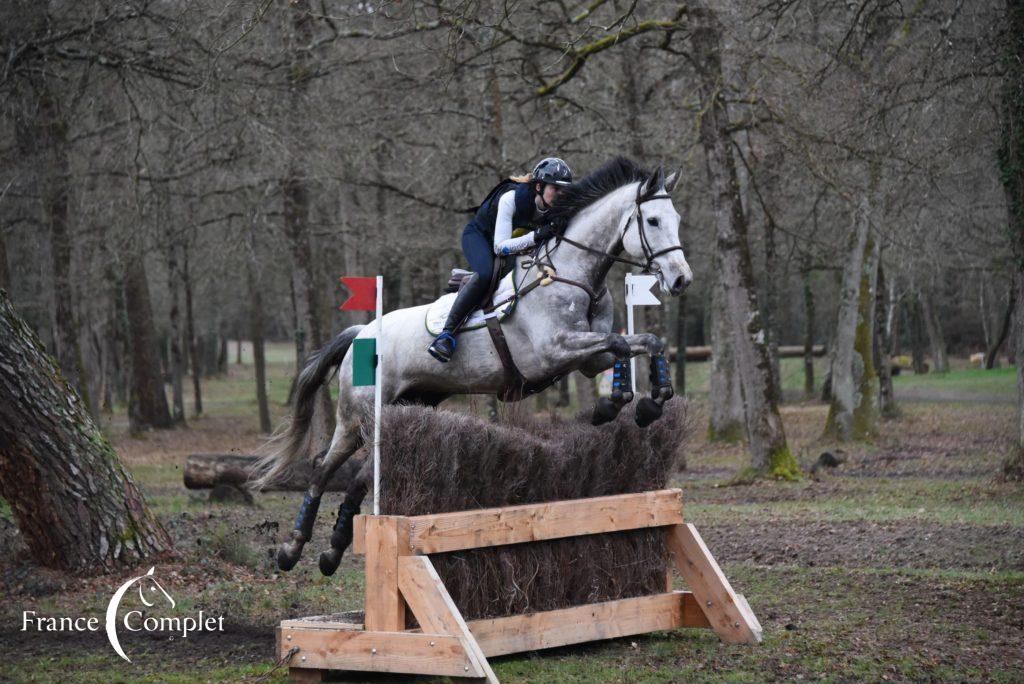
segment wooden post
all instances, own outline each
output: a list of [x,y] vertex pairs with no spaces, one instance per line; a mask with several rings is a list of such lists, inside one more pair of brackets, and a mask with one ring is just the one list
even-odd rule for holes
[[405,604],[399,592],[398,556],[409,554],[409,533],[408,518],[401,516],[365,516],[365,530],[366,567],[365,578],[365,626],[368,631],[398,632],[405,630]]
[[404,556],[399,559],[399,585],[403,595],[424,631],[455,636],[461,639],[466,647],[466,651],[479,671],[476,675],[494,684],[498,681],[483,652],[447,591],[430,560],[424,556]]
[[762,637],[762,629],[745,600],[737,596],[697,531],[691,523],[672,526],[666,535],[666,541],[669,551],[674,557],[675,565],[698,601],[711,626],[722,639],[730,643],[759,643]]

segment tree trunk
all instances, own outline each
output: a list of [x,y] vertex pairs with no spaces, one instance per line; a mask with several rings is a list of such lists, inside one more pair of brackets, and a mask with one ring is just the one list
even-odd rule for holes
[[[723,281],[717,276],[711,286],[711,321],[710,418],[708,434],[709,441],[731,443],[743,441],[746,437],[744,407],[735,354],[735,349],[729,316],[726,306]],[[721,273],[717,267],[714,272]]]
[[874,369],[873,354],[874,305],[879,245],[871,230],[871,216],[874,200],[873,194],[878,182],[877,169],[872,167],[868,188],[854,214],[854,225],[851,235],[849,257],[844,271],[831,378],[832,397],[824,434],[844,441],[869,439],[877,435],[877,376]]
[[63,378],[54,360],[43,352],[38,338],[15,312],[6,295],[0,293],[0,355],[7,363],[0,364],[0,494],[9,504],[32,557],[41,565],[68,571],[117,570],[171,549],[171,539],[153,514],[114,451],[85,410],[83,402]]
[[935,373],[948,373],[948,364],[945,341],[942,327],[934,304],[934,300],[931,292],[922,289],[920,296],[925,324],[929,340]]
[[1007,201],[1009,241],[1013,249],[1013,277],[1016,287],[1016,328],[1014,356],[1017,366],[1018,422],[1017,449],[1005,464],[1004,473],[1008,479],[1024,480],[1024,4],[1018,0],[1007,0],[1006,43],[1004,62],[1006,68],[1001,96],[1001,143],[998,155],[999,169]]
[[272,429],[266,384],[266,374],[264,340],[264,316],[262,298],[262,286],[258,278],[258,264],[256,264],[255,247],[251,233],[249,239],[251,253],[246,261],[247,282],[250,295],[250,336],[252,341],[254,358],[256,390],[260,428],[261,432],[268,434]]
[[675,342],[676,348],[674,385],[676,393],[682,396],[686,394],[686,360],[687,338],[686,322],[687,308],[687,295],[685,291],[677,300],[675,327]]
[[[301,370],[309,354],[323,346],[324,340],[320,322],[320,296],[313,273],[314,269],[309,227],[309,194],[308,181],[300,164],[304,153],[299,147],[301,123],[308,114],[304,107],[304,96],[312,71],[308,51],[304,49],[312,40],[312,21],[308,0],[293,0],[291,4],[292,18],[292,59],[290,95],[291,120],[295,126],[286,175],[282,185],[284,212],[284,231],[290,246],[293,260],[292,281],[298,326],[296,330],[297,372]],[[328,441],[334,429],[334,414],[329,389],[325,386],[318,394],[318,407],[315,411],[313,444]]]
[[69,226],[70,174],[69,145],[67,141],[67,127],[57,101],[46,84],[39,84],[39,110],[36,125],[26,129],[27,134],[35,135],[36,140],[28,144],[38,147],[40,155],[40,197],[45,221],[49,229],[50,248],[52,263],[53,302],[55,355],[65,378],[83,397],[88,408],[90,404],[79,339],[79,325],[74,309],[74,294],[72,286],[72,239]]
[[8,262],[5,235],[5,230],[0,226],[0,289],[9,290],[11,285],[11,279]]
[[887,418],[894,418],[898,416],[898,409],[895,402],[892,379],[891,352],[891,343],[886,322],[889,318],[889,296],[882,264],[879,256],[875,308],[874,353],[873,361],[879,376],[879,410],[882,417]]
[[695,3],[691,39],[700,80],[701,109],[704,113],[700,120],[700,137],[710,183],[720,269],[728,324],[731,329],[743,399],[747,433],[751,449],[751,466],[754,473],[790,478],[799,477],[799,468],[788,446],[778,409],[763,325],[757,303],[745,218],[740,202],[735,164],[730,147],[729,133],[730,123],[725,103],[720,97],[724,77],[721,60],[721,27],[714,13],[700,2]]
[[811,399],[814,394],[814,345],[815,309],[813,291],[811,284],[811,270],[809,262],[809,258],[805,258],[802,274],[802,282],[805,313],[804,348],[803,360],[804,374],[804,399]]
[[131,433],[137,433],[150,428],[168,428],[172,426],[159,365],[157,343],[155,338],[150,296],[143,257],[139,255],[128,259],[125,274],[125,286],[126,308],[130,333],[131,387],[129,398],[129,424]]
[[908,320],[910,331],[912,366],[915,374],[922,375],[928,373],[928,367],[925,361],[925,326],[923,320],[922,307],[916,293],[908,304]]
[[998,353],[1008,336],[1013,324],[1014,313],[1017,301],[1016,288],[1014,283],[1011,287],[1008,297],[1008,302],[1001,323],[999,331],[992,343],[987,349],[985,357],[985,368],[989,370],[994,368]]
[[181,276],[178,257],[178,246],[175,240],[171,239],[168,246],[168,285],[170,304],[169,318],[170,328],[169,334],[170,348],[170,369],[172,389],[172,420],[174,424],[184,424],[185,418],[183,391],[183,367],[181,343],[182,333],[180,310],[180,283]]
[[194,399],[194,415],[199,416],[203,411],[201,385],[201,379],[202,365],[200,360],[198,340],[195,332],[192,285],[189,268],[189,257],[188,244],[183,244],[182,274],[184,282],[186,313],[185,338],[187,343],[190,360]]

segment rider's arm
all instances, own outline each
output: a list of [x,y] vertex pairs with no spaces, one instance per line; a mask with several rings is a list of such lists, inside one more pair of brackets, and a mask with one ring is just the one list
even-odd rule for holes
[[501,196],[499,200],[494,235],[494,254],[506,255],[526,249],[534,245],[535,241],[533,231],[516,238],[511,237],[513,229],[512,221],[515,210],[515,190],[510,190]]

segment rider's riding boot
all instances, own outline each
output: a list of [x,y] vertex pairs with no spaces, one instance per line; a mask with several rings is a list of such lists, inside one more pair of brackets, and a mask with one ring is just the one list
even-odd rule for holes
[[[443,330],[428,348],[428,352],[439,361],[445,363],[451,359],[456,347],[455,333],[464,320],[468,318],[478,303],[477,299],[478,295],[474,286],[475,281],[467,281],[460,289],[452,305]],[[480,274],[474,273],[467,278],[478,279]]]

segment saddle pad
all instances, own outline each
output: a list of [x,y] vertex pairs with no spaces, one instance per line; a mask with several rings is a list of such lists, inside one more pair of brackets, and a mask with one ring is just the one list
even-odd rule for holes
[[[431,335],[437,335],[441,333],[451,308],[458,293],[447,293],[428,307],[425,317],[425,327]],[[515,288],[513,277],[514,269],[501,280],[492,299],[491,305],[508,297],[514,292]],[[478,329],[486,325],[482,309],[477,309],[468,318],[459,329],[460,331]],[[510,301],[495,311],[499,321],[503,320],[512,313],[515,303],[514,301]]]

